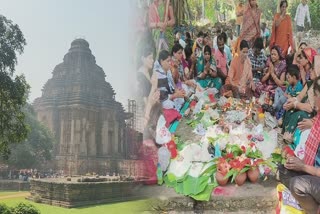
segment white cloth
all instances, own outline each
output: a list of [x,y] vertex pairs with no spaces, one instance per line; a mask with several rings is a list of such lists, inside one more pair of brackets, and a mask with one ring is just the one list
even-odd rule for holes
[[303,27],[304,27],[304,22],[306,15],[307,17],[308,23],[311,24],[310,14],[308,4],[304,5],[301,3],[300,3],[297,8],[296,13],[294,20],[296,22],[298,26]]
[[179,39],[179,43],[183,48],[184,50],[186,46],[186,42],[182,39]]

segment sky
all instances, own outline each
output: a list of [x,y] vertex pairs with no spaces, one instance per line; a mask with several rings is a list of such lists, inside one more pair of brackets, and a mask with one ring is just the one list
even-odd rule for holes
[[122,102],[126,108],[130,90],[129,85],[130,73],[132,70],[131,62],[129,59],[130,35],[132,31],[130,23],[132,16],[132,9],[131,5],[133,0],[119,0],[115,1],[105,0],[0,0],[0,14],[13,21],[13,23],[18,24],[25,37],[27,44],[22,55],[18,56],[18,63],[16,70],[18,74],[23,73],[26,77],[27,81],[31,87],[31,93],[28,101],[32,103],[34,99],[41,96],[43,87],[47,80],[52,77],[52,72],[55,66],[63,61],[63,57],[68,51],[73,40],[77,38],[81,38],[85,39],[89,42],[92,53],[95,56],[97,65],[103,68],[106,75],[106,81],[110,82],[116,93],[116,100]]

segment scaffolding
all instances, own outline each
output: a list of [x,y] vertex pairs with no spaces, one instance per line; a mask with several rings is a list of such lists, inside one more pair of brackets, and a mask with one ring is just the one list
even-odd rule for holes
[[130,115],[131,116],[128,121],[128,127],[129,127],[134,130],[136,130],[136,126],[137,112],[137,107],[136,102],[137,101],[133,100],[128,99],[128,112]]

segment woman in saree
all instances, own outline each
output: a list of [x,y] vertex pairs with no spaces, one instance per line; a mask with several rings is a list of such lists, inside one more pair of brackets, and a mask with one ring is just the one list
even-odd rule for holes
[[310,80],[310,71],[312,70],[313,56],[314,56],[318,53],[312,48],[308,47],[304,49],[303,49],[298,57],[299,64],[298,65],[300,69],[301,80],[304,86],[305,83]]
[[204,48],[204,54],[197,60],[201,60],[201,62],[197,63],[197,82],[204,88],[210,87],[211,88],[215,88],[219,91],[222,85],[222,81],[217,75],[216,63],[212,55],[212,50],[207,44]]
[[295,52],[293,61],[292,65],[293,64],[299,65],[300,63],[300,57],[299,55],[301,54],[302,50],[306,48],[308,46],[306,42],[301,42],[299,46],[297,51]]
[[270,48],[275,45],[277,45],[281,47],[282,51],[282,55],[285,56],[289,53],[288,52],[289,47],[294,48],[293,45],[293,36],[291,18],[286,12],[288,4],[287,0],[283,0],[280,4],[280,13],[275,14],[272,29],[272,33],[270,41]]
[[[310,76],[311,80],[306,83],[303,89],[298,96],[293,98],[289,98],[287,102],[283,106],[286,111],[283,121],[282,128],[282,133],[284,133],[284,140],[290,143],[293,141],[292,136],[295,131],[298,124],[300,122],[304,119],[310,118],[314,117],[316,113],[315,108],[314,96],[313,89],[313,82],[320,74],[319,69],[311,69]],[[313,55],[309,56],[311,57],[313,63],[314,56],[316,55],[316,52],[312,50]]]
[[244,11],[243,17],[243,21],[241,31],[235,46],[233,49],[235,53],[239,53],[240,48],[239,50],[240,43],[242,40],[246,40],[249,44],[249,48],[253,48],[253,44],[256,39],[256,38],[260,37],[261,32],[260,27],[260,23],[261,11],[258,7],[257,2],[256,0],[248,0],[248,2]]
[[256,83],[256,95],[259,96],[264,92],[268,92],[270,97],[273,99],[275,94],[275,89],[278,87],[284,87],[286,71],[286,62],[282,55],[281,47],[277,46],[273,46],[271,49],[271,55],[267,62],[267,66],[265,70],[264,69],[264,74],[261,80],[261,82]]
[[253,82],[252,68],[250,60],[248,57],[249,47],[248,43],[243,39],[240,44],[240,55],[236,56],[232,61],[230,67],[226,81],[226,84],[222,87],[220,92],[222,96],[240,98],[251,99],[255,86]]
[[154,0],[154,2],[150,5],[149,10],[149,26],[152,30],[152,34],[156,45],[157,55],[158,57],[158,54],[162,49],[169,50],[169,47],[167,39],[169,36],[168,27],[173,27],[175,23],[175,19],[172,6],[170,3],[170,0]]

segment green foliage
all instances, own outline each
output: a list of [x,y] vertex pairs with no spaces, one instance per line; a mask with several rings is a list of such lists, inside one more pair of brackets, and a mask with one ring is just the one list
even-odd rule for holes
[[204,114],[205,113],[201,112],[195,115],[195,117],[197,119],[191,119],[186,122],[187,124],[188,125],[192,127],[193,128],[194,128],[199,124],[201,123],[201,120],[204,115]]
[[16,207],[12,208],[12,209],[11,213],[14,214],[40,214],[40,211],[37,209],[32,205],[31,204],[19,203]]
[[[310,15],[312,27],[313,29],[320,30],[320,20],[319,16],[320,6],[320,1],[318,0],[311,0],[313,1],[308,1],[308,3]],[[300,1],[293,1],[289,6],[288,11],[291,15],[293,21],[294,18],[296,13],[296,10],[298,6],[300,3]],[[304,25],[307,26],[309,25]]]
[[273,162],[277,164],[284,164],[286,162],[285,158],[282,157],[282,154],[274,153],[271,154],[272,159],[272,163]]
[[0,213],[3,214],[11,214],[10,208],[4,204],[0,204]]
[[257,159],[262,158],[263,158],[263,155],[261,151],[257,149],[255,151],[250,147],[248,147],[246,152],[246,156],[249,158]]
[[8,160],[9,165],[20,168],[30,168],[37,167],[46,161],[51,159],[51,154],[53,147],[54,139],[52,135],[48,129],[36,119],[35,113],[31,105],[27,105],[24,109],[24,113],[26,114],[26,118],[25,122],[31,130],[26,141],[22,144],[13,144],[10,146],[11,154]]
[[[277,11],[278,1],[279,0],[259,0],[258,3],[260,10],[261,8],[262,14],[262,20],[264,20],[264,22],[271,22],[272,24],[273,18],[274,16]],[[269,26],[270,28],[272,27],[270,26]]]
[[26,43],[22,33],[20,30],[18,25],[14,24],[3,16],[0,16],[0,89],[0,155],[7,159],[10,152],[9,145],[13,143],[21,142],[27,137],[28,129],[25,123],[25,116],[21,109],[26,103],[29,87],[23,75],[18,76],[14,76],[15,67],[17,63],[17,53],[21,54]]
[[26,103],[27,96],[27,92],[29,87],[25,80],[24,76],[18,76],[13,80],[7,73],[0,71],[0,153],[7,159],[10,152],[9,144],[23,141],[27,137],[28,129],[27,125],[25,123],[25,115],[22,110],[22,108]]
[[12,23],[12,21],[7,19],[6,17],[0,15],[0,60],[0,71],[8,73],[12,75],[15,70],[15,66],[17,63],[17,59],[16,52],[20,53],[19,54],[23,53],[24,47],[26,43],[25,39],[18,25]]
[[235,157],[240,156],[244,153],[243,152],[239,146],[240,145],[233,144],[235,145],[229,144],[226,145],[226,150],[229,154],[229,150],[234,156]]

